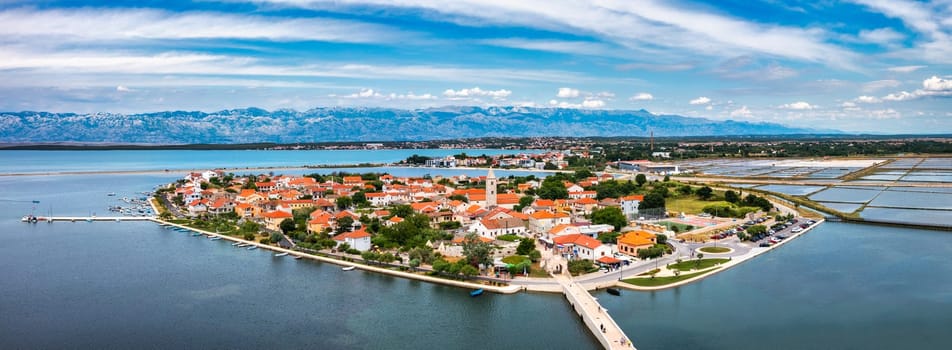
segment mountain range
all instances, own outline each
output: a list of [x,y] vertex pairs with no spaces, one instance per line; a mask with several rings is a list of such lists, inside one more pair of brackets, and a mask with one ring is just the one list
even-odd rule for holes
[[0,112],[0,143],[33,143],[56,142],[177,144],[209,143],[213,144],[266,142],[291,143],[346,141],[402,141],[488,137],[584,136],[648,136],[651,131],[657,137],[688,136],[823,134],[840,133],[834,130],[820,130],[791,127],[773,123],[756,123],[730,120],[722,121],[674,115],[656,115],[644,110],[631,111],[512,107],[445,107],[414,110],[350,107],[327,107],[300,112],[286,109],[271,111],[255,108],[226,110],[210,113],[191,111],[173,111],[137,114],[94,113],[90,114],[35,112]]

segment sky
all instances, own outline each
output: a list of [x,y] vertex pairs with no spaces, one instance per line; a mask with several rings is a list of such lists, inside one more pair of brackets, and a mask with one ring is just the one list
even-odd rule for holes
[[952,133],[952,0],[819,0],[621,1],[489,0],[354,0],[42,1],[0,0],[0,111],[38,111],[92,113],[134,113],[173,110],[213,111],[249,107],[305,110],[317,107],[347,106],[415,109],[444,106],[518,106],[634,110],[725,120],[777,122],[786,125],[869,133]]

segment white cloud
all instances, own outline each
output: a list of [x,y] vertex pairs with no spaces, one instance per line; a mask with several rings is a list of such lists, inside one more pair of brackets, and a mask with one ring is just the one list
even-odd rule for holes
[[800,101],[796,102],[785,104],[778,107],[782,109],[797,110],[811,110],[817,108],[817,106],[809,104],[808,102],[803,101]]
[[388,95],[388,99],[393,100],[434,100],[438,98],[432,94],[426,93],[428,94],[417,95],[411,92],[406,94],[401,94],[391,93]]
[[380,93],[372,89],[361,89],[360,91],[347,95],[341,97],[348,98],[374,98],[383,97]]
[[477,97],[490,97],[497,100],[505,99],[507,97],[511,95],[512,91],[504,89],[494,90],[483,90],[477,86],[473,88],[466,88],[458,90],[448,89],[443,92],[443,96],[452,99],[465,99]]
[[560,98],[576,98],[580,96],[580,91],[577,89],[570,88],[566,87],[561,87],[563,88],[559,88],[556,96]]
[[629,98],[629,100],[636,101],[641,101],[652,100],[655,98],[652,94],[644,92],[642,92],[636,94]]
[[707,97],[702,96],[697,98],[690,101],[688,102],[692,105],[700,105],[707,104],[711,102],[711,99]]
[[899,91],[901,92],[891,93],[883,97],[883,100],[892,101],[903,101],[916,99],[920,97],[916,94],[905,91]]
[[905,38],[905,36],[890,28],[886,27],[887,28],[880,28],[872,30],[861,30],[858,35],[859,39],[863,41],[883,45],[890,45]]
[[749,108],[745,105],[740,108],[734,110],[730,112],[730,116],[733,117],[750,117],[753,113],[748,109]]
[[419,9],[436,12],[440,15],[431,17],[465,26],[484,26],[498,24],[522,26],[577,35],[582,32],[643,54],[664,55],[675,58],[678,54],[663,51],[667,48],[685,49],[697,55],[729,57],[744,53],[756,53],[797,60],[825,63],[840,67],[853,67],[858,55],[826,42],[831,34],[818,26],[800,27],[765,24],[725,15],[717,11],[706,11],[703,7],[687,6],[679,2],[657,1],[574,1],[556,2],[544,0],[501,1],[471,0],[446,1],[438,0],[390,1],[385,0],[258,0],[285,5],[324,9],[333,4],[345,4],[361,6],[381,6]]
[[932,77],[925,79],[922,83],[923,88],[915,90],[912,92],[902,91],[889,94],[883,97],[883,100],[894,101],[905,101],[912,100],[924,97],[948,97],[952,96],[952,80],[940,78],[936,76],[932,76]]
[[709,111],[713,110],[713,106],[711,105],[707,105],[705,108],[705,110]]
[[595,99],[586,99],[586,100],[582,102],[582,107],[587,108],[601,108],[605,106],[605,102],[603,100]]
[[481,41],[479,43],[495,46],[530,50],[574,54],[579,54],[603,56],[614,56],[617,51],[606,45],[592,42],[578,41],[544,40],[520,38],[502,38],[498,39],[489,39]]
[[116,87],[116,91],[121,92],[133,92],[134,90],[127,87],[123,85],[119,85]]
[[197,12],[178,13],[148,9],[98,9],[84,8],[80,9],[36,10],[17,9],[0,12],[0,36],[7,38],[18,38],[27,40],[39,37],[46,42],[55,41],[100,41],[150,39],[263,39],[279,41],[311,40],[337,42],[372,43],[403,42],[410,36],[394,27],[345,20],[309,18],[305,19],[291,19],[280,17],[252,16],[223,13]]
[[842,109],[845,111],[857,111],[862,109],[858,107],[856,103],[848,101],[844,101],[840,106],[844,108]]
[[912,65],[908,66],[900,66],[887,68],[887,70],[891,72],[902,73],[910,73],[926,67],[927,66],[921,65]]
[[872,96],[863,95],[858,97],[854,100],[855,102],[864,103],[878,103],[882,101],[879,98]]
[[873,81],[863,84],[861,90],[865,92],[874,92],[882,89],[889,88],[894,88],[903,84],[896,80],[876,80],[878,81]]
[[896,119],[902,116],[901,114],[895,110],[890,108],[890,109],[877,110],[869,111],[870,115],[875,119]]
[[601,98],[609,99],[613,99],[616,95],[615,93],[608,91],[603,91],[595,94],[594,96]]
[[589,108],[601,108],[605,106],[605,102],[602,100],[588,98],[590,99],[586,99],[581,103],[573,103],[565,101],[561,101],[553,99],[548,102],[549,106],[553,107],[562,108],[574,109]]
[[952,92],[952,80],[943,79],[933,76],[923,81],[923,86],[924,90],[934,92]]

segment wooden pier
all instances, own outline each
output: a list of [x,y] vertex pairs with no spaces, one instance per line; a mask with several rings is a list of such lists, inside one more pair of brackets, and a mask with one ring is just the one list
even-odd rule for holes
[[[155,218],[151,216],[54,216],[52,217],[36,217],[35,223],[54,222],[81,222],[104,221],[118,222],[127,221],[155,221]],[[25,217],[20,220],[24,222],[34,223],[34,221],[29,220]]]

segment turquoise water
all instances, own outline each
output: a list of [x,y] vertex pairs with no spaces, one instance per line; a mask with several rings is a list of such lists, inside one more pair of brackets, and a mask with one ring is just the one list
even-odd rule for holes
[[[639,349],[947,349],[952,342],[952,335],[948,332],[952,319],[952,267],[947,255],[952,251],[952,237],[948,233],[897,228],[828,222],[777,250],[698,283],[674,289],[648,293],[625,292],[622,297],[613,297],[604,292],[597,297],[627,331]],[[896,241],[901,241],[906,249],[897,249]]]
[[[0,349],[39,348],[256,348],[369,349],[586,349],[598,347],[560,295],[541,294],[491,295],[471,299],[466,290],[360,272],[343,273],[337,266],[272,257],[266,252],[235,249],[228,244],[168,230],[149,223],[79,222],[29,225],[17,221],[39,200],[35,210],[43,214],[51,207],[56,215],[86,215],[116,202],[107,192],[131,195],[177,178],[180,174],[134,175],[0,176],[0,267],[0,313]],[[623,297],[596,294],[640,349],[946,349],[952,342],[952,302],[952,236],[945,232],[840,223],[827,223],[779,249],[696,284],[658,292],[624,292]],[[64,160],[58,167],[80,166]],[[277,157],[294,152],[277,152],[268,157]],[[79,153],[77,163],[89,158]],[[426,169],[436,176],[442,170]]]
[[413,150],[364,150],[342,151],[336,150],[278,151],[240,150],[201,150],[189,151],[167,150],[121,151],[0,151],[0,174],[8,173],[33,173],[75,171],[146,170],[263,167],[399,162],[414,154],[433,157],[453,155],[463,152],[469,155],[535,153],[539,150],[446,149],[417,149]]

